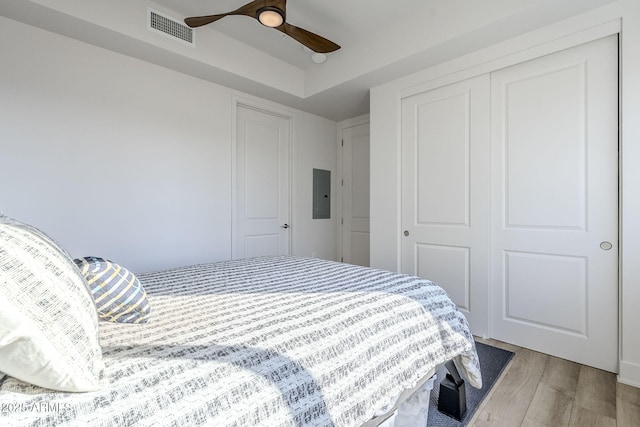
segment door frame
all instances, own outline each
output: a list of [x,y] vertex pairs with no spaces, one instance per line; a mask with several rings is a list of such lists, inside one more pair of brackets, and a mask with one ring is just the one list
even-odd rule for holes
[[296,115],[294,110],[285,109],[280,105],[257,99],[236,95],[232,96],[231,122],[232,124],[231,135],[231,213],[231,240],[230,244],[231,254],[231,259],[238,259],[238,244],[237,240],[238,234],[237,203],[238,186],[237,183],[237,155],[238,137],[237,133],[238,117],[238,108],[243,107],[279,117],[288,120],[290,136],[289,141],[289,156],[288,160],[289,174],[288,190],[289,202],[289,206],[288,211],[290,230],[288,234],[289,244],[289,254],[295,253],[293,245],[294,240],[293,236],[295,232],[295,220],[293,216],[293,207],[297,201],[293,198],[295,193],[293,186],[296,181],[295,177],[296,172],[293,166],[293,158],[295,158],[295,143],[297,136]]
[[337,185],[337,209],[338,221],[336,221],[337,245],[337,252],[339,260],[342,262],[344,258],[343,247],[343,228],[344,208],[343,204],[344,190],[343,184],[345,173],[343,161],[343,140],[345,131],[350,128],[370,123],[370,114],[366,114],[342,121],[337,124],[337,137],[336,141],[337,159],[337,177],[339,185]]

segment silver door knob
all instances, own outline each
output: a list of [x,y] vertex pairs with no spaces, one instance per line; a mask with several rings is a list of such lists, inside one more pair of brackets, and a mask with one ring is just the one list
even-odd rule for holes
[[405,235],[403,236],[409,236],[410,234],[408,230],[405,230],[403,234]]
[[611,243],[607,241],[604,241],[600,243],[600,248],[607,251],[612,249],[612,245]]
[[290,227],[289,225],[285,223],[285,224],[281,226],[282,228],[287,229]]

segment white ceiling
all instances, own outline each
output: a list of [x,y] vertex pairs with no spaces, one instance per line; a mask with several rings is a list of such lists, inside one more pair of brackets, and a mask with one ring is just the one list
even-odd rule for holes
[[[286,16],[287,22],[320,35],[344,47],[348,47],[374,33],[388,22],[396,22],[408,13],[419,11],[429,0],[394,0],[386,1],[364,0],[289,0],[287,4]],[[302,45],[278,31],[264,27],[256,20],[241,16],[230,16],[209,25],[219,31],[246,44],[257,48],[298,68],[307,69],[314,65],[309,54]],[[158,4],[183,16],[201,16],[229,12],[249,2],[245,0],[153,0]]]
[[290,0],[287,4],[287,22],[323,36],[342,46],[340,50],[329,54],[326,63],[314,64],[303,46],[278,31],[261,26],[256,20],[241,16],[232,16],[196,29],[196,48],[190,47],[149,31],[146,20],[148,7],[180,20],[189,16],[200,16],[227,12],[245,4],[244,0],[1,0],[0,15],[238,90],[338,121],[369,112],[369,88],[444,62],[614,1],[610,0]]

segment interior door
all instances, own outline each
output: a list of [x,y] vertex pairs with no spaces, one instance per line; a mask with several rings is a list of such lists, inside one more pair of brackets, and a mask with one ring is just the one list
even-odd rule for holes
[[267,112],[240,105],[237,109],[236,158],[236,194],[233,257],[240,258],[273,255],[290,254],[290,178],[289,174],[290,162],[291,119]]
[[370,265],[369,252],[370,254],[369,239],[370,194],[369,177],[370,172],[369,161],[370,157],[369,138],[369,123],[346,128],[343,132],[342,149],[343,153],[342,160],[343,164],[342,201],[342,261],[349,263],[366,266]]
[[490,133],[490,96],[488,75],[482,76],[405,98],[402,103],[402,225],[403,234],[401,248],[402,271],[428,279],[443,287],[467,318],[474,334],[484,336],[488,330],[489,231]]
[[606,38],[501,70],[492,74],[492,313],[491,335],[495,338],[606,370],[617,372],[618,330],[618,276],[618,121],[617,36]]

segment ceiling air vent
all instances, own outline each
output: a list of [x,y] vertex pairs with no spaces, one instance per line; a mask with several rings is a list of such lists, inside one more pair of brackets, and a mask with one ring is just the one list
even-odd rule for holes
[[148,13],[148,27],[150,30],[159,32],[174,39],[188,44],[192,46],[195,45],[193,29],[184,24],[149,8]]

